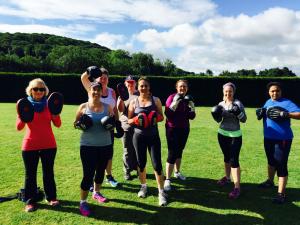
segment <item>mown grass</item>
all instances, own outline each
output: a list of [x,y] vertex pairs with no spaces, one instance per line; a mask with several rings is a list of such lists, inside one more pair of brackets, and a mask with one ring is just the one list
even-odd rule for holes
[[[271,198],[276,194],[276,189],[268,190],[257,189],[257,184],[266,178],[266,160],[263,149],[262,122],[255,119],[254,109],[247,109],[248,119],[247,123],[242,125],[243,135],[243,144],[240,157],[240,162],[242,170],[242,193],[241,198],[233,201],[228,199],[228,193],[232,187],[220,188],[216,186],[216,180],[223,176],[223,158],[217,142],[217,124],[212,120],[208,107],[198,107],[196,120],[192,121],[190,136],[184,154],[182,170],[188,178],[185,182],[173,181],[175,189],[170,192],[169,206],[162,208],[157,206],[157,189],[150,162],[148,160],[148,184],[150,188],[149,197],[140,200],[137,196],[139,185],[138,179],[128,182],[123,182],[122,161],[122,148],[120,139],[115,142],[115,147],[113,172],[116,179],[122,182],[122,187],[116,189],[104,184],[103,193],[111,200],[106,204],[100,205],[88,198],[94,214],[90,217],[85,219],[79,213],[79,187],[82,176],[81,162],[79,156],[79,138],[80,132],[72,127],[72,123],[77,106],[66,105],[63,110],[62,116],[63,126],[59,129],[54,128],[55,135],[58,145],[58,152],[55,164],[56,182],[61,206],[57,208],[50,207],[44,202],[40,203],[36,212],[32,213],[23,212],[24,203],[16,200],[0,203],[0,224],[125,224],[146,224],[150,225],[167,224],[227,224],[242,225],[262,224],[295,225],[300,224],[300,169],[299,165],[300,157],[300,121],[293,121],[293,128],[295,137],[289,160],[288,203],[279,206],[271,203]],[[15,128],[15,121],[16,115],[15,104],[1,103],[0,108],[1,115],[0,120],[0,197],[15,193],[23,186],[24,172],[20,147],[24,132],[17,132]],[[160,134],[162,142],[163,164],[165,164],[167,151],[163,124],[160,124]],[[41,171],[39,166],[38,177],[38,183],[42,188]]]

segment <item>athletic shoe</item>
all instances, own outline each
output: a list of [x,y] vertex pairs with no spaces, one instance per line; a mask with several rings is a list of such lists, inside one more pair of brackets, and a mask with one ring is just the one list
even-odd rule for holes
[[120,184],[114,179],[114,176],[113,178],[110,174],[110,176],[107,176],[107,178],[106,183],[111,185],[112,187],[116,187]]
[[179,172],[175,172],[174,175],[174,177],[183,181],[186,180],[186,177],[182,174]]
[[93,193],[93,196],[92,194],[93,199],[98,201],[99,203],[103,203],[107,201],[107,197],[106,199],[100,192],[95,192],[97,193]]
[[95,191],[94,190],[94,186],[92,185],[89,190],[91,192]]
[[87,202],[82,202],[84,203],[80,203],[80,213],[84,216],[89,216],[90,214],[91,213],[89,208]]
[[258,187],[263,188],[271,188],[275,186],[273,181],[272,181],[268,179],[267,180],[259,184]]
[[159,202],[159,206],[166,206],[167,204],[167,194],[163,191],[164,192],[159,192],[158,196]]
[[232,199],[237,199],[240,195],[240,189],[238,188],[234,188],[233,191],[232,190],[229,194],[229,198]]
[[278,193],[276,197],[274,198],[273,198],[272,202],[276,204],[282,204],[286,201],[286,197],[284,193]]
[[232,181],[225,176],[223,177],[219,180],[217,182],[218,185],[222,187],[230,183]]
[[27,212],[32,212],[36,210],[36,205],[33,203],[29,203],[31,204],[26,204],[25,207],[24,211]]
[[133,178],[130,173],[125,173],[124,175],[124,179],[127,181],[133,180]]
[[138,197],[141,198],[146,198],[147,194],[147,186],[141,186],[141,187],[138,193]]
[[58,200],[56,199],[52,200],[49,201],[47,199],[46,201],[49,205],[54,207],[59,205],[60,204]]
[[171,181],[168,179],[166,179],[164,183],[164,191],[170,191],[171,189]]

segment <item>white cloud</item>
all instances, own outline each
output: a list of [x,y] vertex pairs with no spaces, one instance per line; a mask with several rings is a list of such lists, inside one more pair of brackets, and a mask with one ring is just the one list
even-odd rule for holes
[[37,24],[21,25],[1,24],[0,25],[0,32],[6,32],[13,33],[17,32],[26,33],[44,33],[57,35],[76,38],[74,37],[79,37],[87,32],[96,29],[92,26],[90,26],[79,24],[71,24],[63,26],[52,26]]
[[214,14],[216,6],[211,0],[187,0],[183,1],[175,0],[164,1],[152,0],[140,0],[136,1],[132,0],[113,0],[109,1],[101,0],[65,0],[61,1],[53,0],[22,0],[11,0],[6,2],[6,6],[0,6],[0,15],[6,15],[30,18],[42,20],[43,19],[85,20],[92,20],[100,23],[122,21],[129,19],[139,22],[149,23],[151,25],[166,27],[188,22],[191,23],[199,21]]
[[92,40],[91,41],[99,44],[103,46],[105,46],[112,49],[119,49],[121,44],[122,45],[125,41],[126,39],[124,35],[120,35],[112,34],[106,32],[104,33],[99,34]]
[[136,35],[136,40],[143,43],[147,52],[158,54],[172,48],[179,48],[180,50],[178,54],[171,56],[176,65],[186,70],[200,72],[210,69],[218,73],[224,70],[235,71],[243,68],[261,70],[267,68],[287,66],[300,74],[300,65],[299,61],[300,53],[300,12],[297,12],[282,8],[272,8],[252,17],[243,14],[233,17],[217,17],[208,19],[198,26],[187,24],[183,24],[175,26],[166,31],[160,32],[155,29],[144,30]]

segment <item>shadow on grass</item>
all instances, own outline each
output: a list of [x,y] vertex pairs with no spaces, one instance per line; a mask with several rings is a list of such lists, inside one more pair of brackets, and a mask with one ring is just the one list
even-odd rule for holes
[[[100,205],[90,204],[92,212],[91,217],[103,221],[119,223],[129,223],[154,225],[165,224],[204,224],[208,225],[217,224],[235,225],[270,224],[281,224],[295,225],[299,223],[300,219],[299,207],[292,202],[300,200],[300,189],[287,188],[288,200],[284,205],[274,205],[271,200],[277,190],[276,188],[270,189],[259,189],[256,184],[242,183],[242,193],[239,199],[233,200],[228,199],[228,194],[232,187],[231,185],[221,188],[217,186],[215,180],[196,178],[189,178],[185,181],[173,180],[172,184],[174,188],[169,193],[169,205],[166,207],[161,207],[151,204],[147,204],[147,199],[141,201],[138,199],[115,199],[111,198],[110,202],[117,203],[118,207],[110,206],[110,203]],[[73,201],[61,200],[61,206],[56,208],[46,205],[45,204],[38,207],[70,213],[79,214],[78,201]],[[136,182],[126,182],[120,187],[118,191],[137,193],[139,186]],[[154,187],[149,187],[149,196],[157,196],[157,189]]]

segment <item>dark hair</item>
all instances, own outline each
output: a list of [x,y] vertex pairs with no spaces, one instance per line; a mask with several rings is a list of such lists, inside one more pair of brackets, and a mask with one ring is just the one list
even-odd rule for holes
[[146,76],[142,76],[138,79],[138,83],[143,80],[147,82],[149,85],[150,87],[150,81]]
[[275,82],[271,81],[273,82],[269,82],[266,87],[269,92],[270,87],[272,86],[276,86],[280,88],[281,91],[282,89],[282,84],[279,82]]

